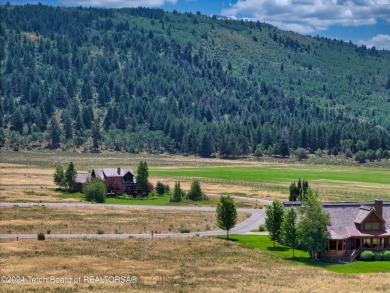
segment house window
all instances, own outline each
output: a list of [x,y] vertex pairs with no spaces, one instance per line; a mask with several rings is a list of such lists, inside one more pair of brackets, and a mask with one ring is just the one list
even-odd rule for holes
[[372,229],[376,230],[380,229],[380,223],[367,223],[364,225],[364,229],[366,230],[370,230]]
[[380,227],[379,223],[372,223],[372,229],[379,229],[379,225]]
[[371,239],[364,239],[363,246],[366,248],[371,248]]

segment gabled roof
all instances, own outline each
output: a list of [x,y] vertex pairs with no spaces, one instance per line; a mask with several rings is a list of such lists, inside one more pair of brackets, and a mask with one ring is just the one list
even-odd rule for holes
[[95,176],[101,179],[101,180],[105,180],[105,178],[110,177],[123,177],[127,174],[129,173],[133,175],[134,177],[134,173],[132,169],[130,168],[105,168],[101,169],[93,169],[92,173],[95,173]]
[[378,219],[383,223],[385,223],[384,219],[379,215],[378,215],[373,207],[361,206],[359,209],[359,211],[355,219],[355,223],[358,224],[362,224],[367,217],[372,214],[375,214]]
[[[352,236],[357,237],[387,236],[390,235],[390,202],[388,201],[383,203],[382,217],[379,216],[374,207],[374,202],[341,202],[323,203],[324,211],[330,215],[330,226],[327,227],[330,234],[329,239],[346,239]],[[384,230],[378,230],[360,231],[357,226],[357,224],[362,223],[371,213],[375,213],[378,218],[384,223]],[[298,207],[302,204],[299,202],[283,202],[284,207]]]
[[90,178],[90,174],[86,173],[79,173],[76,175],[75,182],[78,183],[82,183],[82,184],[87,182]]

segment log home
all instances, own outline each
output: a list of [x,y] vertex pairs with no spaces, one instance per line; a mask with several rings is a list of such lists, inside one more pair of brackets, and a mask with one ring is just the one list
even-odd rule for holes
[[[320,255],[319,258],[330,262],[344,261],[349,262],[355,260],[363,250],[370,250],[375,251],[390,250],[390,202],[384,202],[380,199],[377,199],[373,202],[341,202],[323,203],[324,211],[330,215],[330,224],[327,228],[329,235],[327,244],[326,253]],[[300,202],[286,202],[283,207],[296,207],[300,206]]]
[[136,178],[134,173],[132,169],[128,168],[105,168],[103,169],[93,169],[90,174],[81,174],[76,177],[76,186],[75,184],[76,191],[81,191],[85,184],[92,180],[96,179],[100,179],[105,183],[107,191],[107,195],[112,196],[125,193],[135,195],[137,194],[136,185]]

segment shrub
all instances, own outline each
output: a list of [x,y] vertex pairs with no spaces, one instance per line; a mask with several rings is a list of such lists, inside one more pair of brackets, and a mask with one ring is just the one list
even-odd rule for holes
[[106,188],[104,182],[100,180],[94,180],[86,186],[85,185],[84,193],[85,191],[87,201],[94,201],[98,203],[103,203],[105,202],[106,194]]
[[191,232],[189,228],[181,228],[179,229],[180,233],[190,233]]
[[302,148],[297,148],[295,151],[295,155],[298,159],[299,160],[307,159],[308,158],[308,154],[306,150]]
[[37,234],[37,239],[40,240],[45,240],[45,234],[42,232],[41,232]]
[[262,232],[267,231],[266,225],[265,224],[261,224],[259,227],[259,231]]
[[370,149],[370,151],[369,149],[366,153],[366,159],[370,160],[368,161],[373,161],[377,159],[376,153],[375,151]]
[[374,259],[374,253],[371,251],[363,251],[360,256],[360,259],[364,261],[370,261]]
[[390,261],[390,251],[384,251],[382,256],[383,260],[388,261]]
[[100,229],[97,229],[96,234],[100,234],[98,235],[104,234],[104,230]]
[[377,262],[378,261],[382,260],[382,253],[380,252],[374,252],[374,258]]
[[358,151],[355,155],[355,161],[356,161],[360,163],[364,163],[366,160],[366,156],[365,152],[361,151]]
[[352,158],[353,156],[352,151],[350,149],[346,149],[345,153],[344,154],[346,158]]

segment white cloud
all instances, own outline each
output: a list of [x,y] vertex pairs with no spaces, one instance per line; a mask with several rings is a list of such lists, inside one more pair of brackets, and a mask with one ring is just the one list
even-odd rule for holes
[[270,23],[282,29],[296,31],[302,33],[307,33],[324,30],[331,26],[337,25],[342,26],[356,26],[372,24],[376,24],[376,19],[381,18],[390,22],[390,0],[238,0],[238,1],[222,11],[222,15],[232,15],[237,16],[242,15],[251,17],[263,22]]
[[362,40],[358,41],[359,46],[360,45],[364,45],[363,44],[370,48],[374,46],[377,48],[375,49],[383,49],[390,50],[390,35],[386,35],[380,34],[368,40]]
[[113,8],[134,7],[159,7],[165,4],[176,4],[177,0],[62,0],[61,2],[67,5],[71,5],[89,7],[108,7]]

